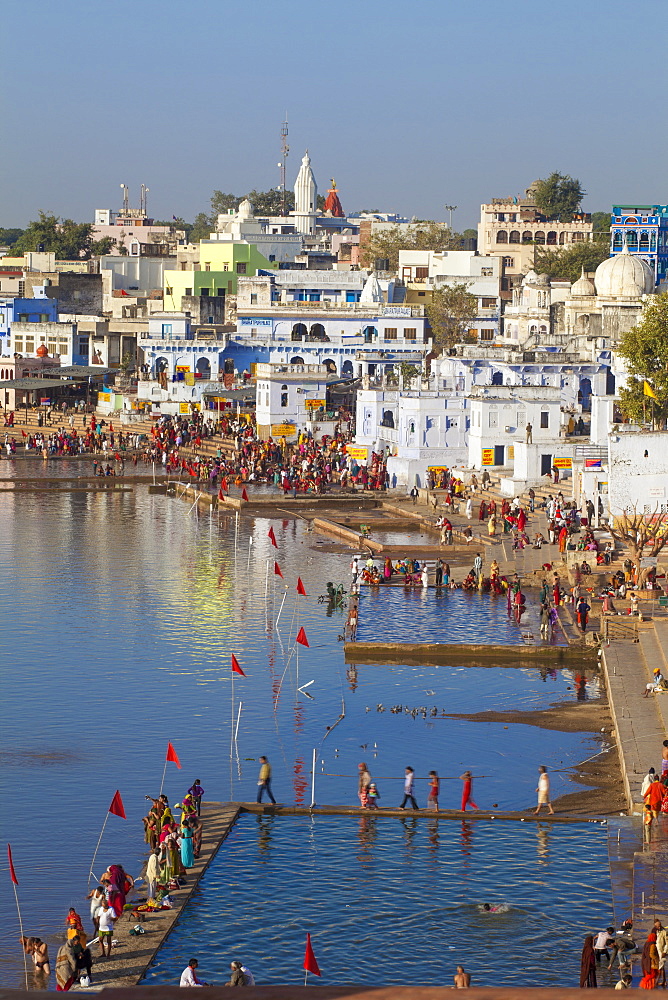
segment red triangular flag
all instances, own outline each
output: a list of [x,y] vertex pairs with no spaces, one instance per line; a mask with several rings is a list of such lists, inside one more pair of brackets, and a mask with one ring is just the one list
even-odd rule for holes
[[245,486],[242,490],[242,500],[247,501],[248,501],[248,496]]
[[306,940],[306,946],[303,965],[304,969],[320,977],[321,973],[311,945],[310,933],[307,933]]
[[15,871],[12,856],[11,847],[8,843],[7,849],[9,868],[11,880],[15,885],[19,884]]
[[221,480],[221,488],[227,492],[228,490],[228,486],[227,481],[225,476]]
[[279,564],[275,561],[274,564],[274,575],[276,575],[282,578],[283,578],[283,575],[280,568]]
[[120,818],[127,819],[123,802],[119,791],[117,790],[113,798],[110,806],[108,810],[109,813],[119,816]]
[[219,501],[223,501],[226,500],[221,487],[218,492],[218,497]]
[[245,677],[246,676],[244,672],[241,668],[239,664],[237,659],[233,653],[231,656],[231,667],[233,672]]
[[296,638],[296,642],[306,647],[309,647],[309,644],[304,628],[300,627],[299,631]]
[[271,526],[268,532],[268,536],[273,546],[274,547],[278,548],[278,547],[275,535],[273,528],[273,526]]
[[306,596],[306,592],[300,576],[298,578],[296,590],[299,595]]
[[181,769],[180,761],[174,747],[171,742],[168,742],[168,746],[166,756],[166,761],[170,761],[174,762],[178,769]]

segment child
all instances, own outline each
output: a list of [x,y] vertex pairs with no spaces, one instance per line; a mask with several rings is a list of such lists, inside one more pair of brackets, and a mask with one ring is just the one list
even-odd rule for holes
[[427,803],[427,808],[437,811],[438,809],[439,779],[435,770],[429,771],[429,791]]
[[472,809],[478,809],[478,808],[472,797],[472,775],[470,771],[466,771],[460,778],[464,782],[462,792],[461,810],[466,812],[466,805],[470,802]]
[[646,803],[644,807],[643,819],[644,823],[644,834],[647,841],[651,841],[651,833],[653,821],[653,812],[650,804]]
[[368,787],[367,797],[368,801],[368,808],[373,809],[377,809],[378,805],[377,803],[380,796],[375,783],[371,782]]

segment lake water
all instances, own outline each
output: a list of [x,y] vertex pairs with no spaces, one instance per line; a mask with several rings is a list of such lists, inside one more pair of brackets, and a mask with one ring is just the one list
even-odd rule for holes
[[[143,981],[148,985],[175,983],[191,957],[198,958],[203,979],[219,985],[229,977],[229,961],[240,958],[251,969],[258,984],[301,983],[305,933],[309,932],[324,984],[398,984],[451,985],[457,963],[471,972],[474,986],[578,986],[580,947],[585,934],[609,921],[612,906],[605,830],[599,826],[450,821],[423,819],[244,816],[239,820],[204,877],[192,901]],[[499,913],[480,912],[484,903],[502,907]]]
[[[485,775],[476,785],[477,804],[519,809],[533,802],[537,764],[561,770],[553,778],[554,794],[573,790],[568,769],[600,748],[598,736],[432,717],[430,711],[472,712],[500,706],[538,708],[575,695],[572,676],[566,672],[497,668],[366,666],[346,669],[342,653],[343,613],[317,601],[328,580],[349,584],[349,555],[327,553],[328,544],[298,520],[241,520],[236,533],[234,517],[197,516],[185,503],[139,488],[127,493],[0,494],[0,644],[3,668],[1,780],[3,793],[2,838],[12,843],[26,933],[40,935],[55,950],[68,906],[87,912],[84,896],[92,853],[114,791],[121,790],[129,820],[109,817],[96,869],[118,860],[136,875],[143,855],[144,796],[159,790],[167,741],[173,741],[184,768],[168,767],[165,790],[175,800],[199,776],[210,800],[254,798],[259,754],[266,753],[273,763],[276,796],[285,803],[309,801],[311,748],[318,748],[317,801],[356,805],[356,769],[364,758],[379,781],[383,804],[397,803],[404,766],[410,763],[421,778],[433,767],[445,777],[441,801],[446,807],[457,804],[462,769]],[[0,983],[19,987],[22,975],[13,898],[5,890],[0,905]],[[230,665],[232,651],[248,676],[236,679],[233,705]],[[304,625],[311,648],[293,652],[296,630]],[[243,701],[237,743],[230,758],[231,726]],[[427,714],[390,713],[390,705],[430,710]],[[300,574],[309,595],[296,604],[295,584]],[[297,692],[298,685],[310,681],[311,700]],[[272,525],[279,548],[273,550],[266,533]],[[286,580],[272,573],[276,558]],[[275,620],[288,587],[278,629]]]

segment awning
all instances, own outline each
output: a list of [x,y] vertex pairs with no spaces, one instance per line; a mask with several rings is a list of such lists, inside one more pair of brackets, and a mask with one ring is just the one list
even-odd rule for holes
[[0,381],[0,389],[11,389],[29,391],[52,388],[78,385],[87,379],[72,380],[56,379],[28,378],[20,378],[16,379]]

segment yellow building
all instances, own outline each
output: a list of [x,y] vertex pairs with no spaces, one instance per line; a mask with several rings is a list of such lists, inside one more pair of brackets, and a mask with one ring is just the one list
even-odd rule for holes
[[236,293],[238,276],[255,276],[259,270],[276,270],[279,264],[270,261],[260,253],[254,245],[244,241],[226,241],[202,240],[199,246],[199,262],[188,260],[179,261],[177,269],[164,270],[164,311],[181,311],[181,300],[183,296],[225,296]]

